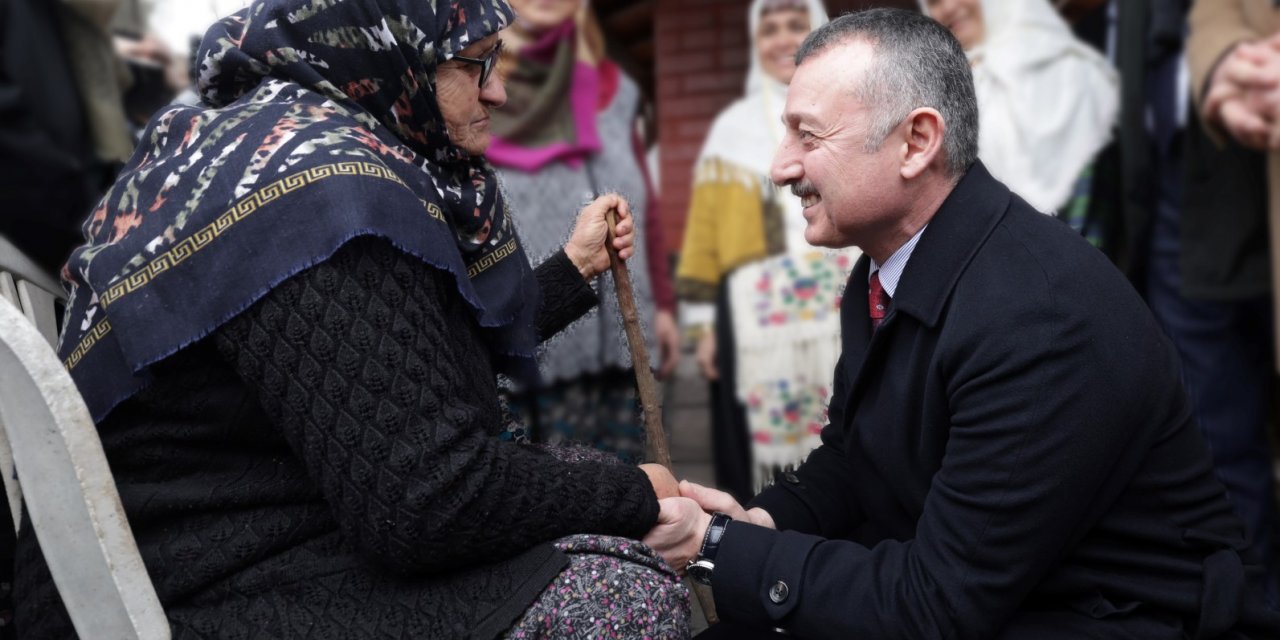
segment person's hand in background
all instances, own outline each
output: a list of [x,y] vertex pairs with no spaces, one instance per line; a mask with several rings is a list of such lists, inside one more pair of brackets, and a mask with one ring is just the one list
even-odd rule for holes
[[1259,150],[1280,148],[1280,39],[1273,37],[1267,40],[1240,43],[1219,62],[1213,73],[1205,96],[1204,111],[1209,122],[1218,126],[1243,146]]
[[713,330],[708,330],[701,337],[696,345],[695,356],[697,362],[705,378],[710,381],[714,381],[719,379],[718,369],[716,365],[716,338]]

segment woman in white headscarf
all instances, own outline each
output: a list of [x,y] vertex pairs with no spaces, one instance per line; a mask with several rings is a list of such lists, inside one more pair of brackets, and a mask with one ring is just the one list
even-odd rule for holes
[[808,33],[829,21],[820,0],[753,0],[749,15],[751,54],[745,95],[717,116],[698,160],[676,284],[685,322],[701,329],[697,361],[712,384],[713,436],[717,485],[743,499],[753,494],[778,471],[797,465],[818,443],[839,346],[838,301],[857,250],[834,252],[813,248],[803,238],[805,223],[798,198],[769,181],[769,163],[784,133],[781,118],[796,52]]
[[1053,213],[1068,203],[1079,176],[1110,138],[1119,107],[1118,77],[1111,65],[1090,46],[1078,40],[1047,0],[919,0],[923,11],[951,29],[965,50],[972,64],[980,117],[979,156],[990,172],[1040,211]]

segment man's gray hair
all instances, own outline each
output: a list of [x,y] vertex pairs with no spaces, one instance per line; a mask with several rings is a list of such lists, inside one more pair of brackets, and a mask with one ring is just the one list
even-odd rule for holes
[[807,37],[796,55],[797,65],[833,46],[862,41],[871,45],[876,53],[867,68],[866,77],[854,94],[873,113],[867,137],[868,151],[878,149],[894,128],[913,110],[924,106],[936,109],[945,121],[944,150],[948,170],[952,177],[959,178],[978,157],[978,108],[970,66],[961,46],[949,30],[931,18],[914,11],[881,8],[846,14],[817,29]]

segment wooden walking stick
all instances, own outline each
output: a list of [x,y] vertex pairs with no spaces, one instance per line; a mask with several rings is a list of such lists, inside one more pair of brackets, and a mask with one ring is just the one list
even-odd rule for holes
[[612,241],[616,237],[617,213],[611,209],[608,213],[609,231],[608,251],[619,309],[623,322],[637,381],[650,461],[671,470],[671,462],[663,424],[656,380],[649,366],[649,358],[636,306],[628,268],[618,255]]
[[[671,461],[662,416],[655,377],[649,367],[649,358],[636,306],[628,268],[618,255],[613,243],[617,221],[617,212],[611,209],[607,215],[609,229],[607,247],[619,310],[621,314],[636,378],[642,411],[650,461],[671,470]],[[689,581],[709,624],[719,623],[710,589],[704,585]]]

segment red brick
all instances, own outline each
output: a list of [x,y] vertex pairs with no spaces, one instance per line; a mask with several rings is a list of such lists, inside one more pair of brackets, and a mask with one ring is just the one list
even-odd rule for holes
[[716,24],[720,27],[726,29],[736,29],[744,33],[746,32],[748,23],[747,16],[748,5],[735,6],[728,4],[718,7],[715,14],[716,20]]
[[707,134],[710,127],[710,123],[706,121],[695,121],[693,122],[686,122],[678,124],[676,128],[677,135],[684,139],[703,139]]
[[721,35],[720,30],[715,28],[708,28],[704,29],[696,29],[684,31],[680,37],[680,43],[682,50],[689,51],[696,51],[710,47],[718,46],[718,41]]
[[741,68],[745,70],[749,53],[745,48],[723,48],[718,53],[717,57],[720,68]]
[[736,77],[720,70],[716,70],[687,75],[681,79],[680,86],[686,94],[715,94],[719,96],[730,94],[736,98],[745,88],[745,75]]
[[722,47],[746,47],[746,35],[745,30],[737,29],[721,29],[719,36],[718,44]]
[[658,103],[662,103],[665,98],[679,97],[683,93],[684,81],[679,77],[672,74],[657,74],[655,83]]
[[701,28],[714,26],[715,22],[713,13],[709,11],[700,9],[696,11],[689,11],[680,13],[677,18],[672,19],[682,26],[688,28]]
[[686,72],[700,71],[713,68],[715,61],[714,56],[704,55],[691,55],[694,51],[684,51],[676,67],[679,71]]
[[671,117],[700,116],[711,117],[722,106],[720,101],[711,97],[701,96],[694,97],[681,97],[668,100],[663,104],[659,105],[659,116],[664,119]]

